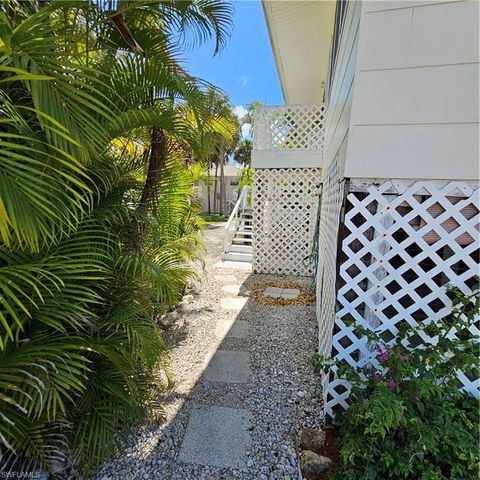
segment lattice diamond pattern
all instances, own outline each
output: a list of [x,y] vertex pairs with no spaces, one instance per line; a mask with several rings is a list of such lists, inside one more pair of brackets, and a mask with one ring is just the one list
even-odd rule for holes
[[311,267],[304,264],[303,260],[311,251],[318,201],[315,187],[320,177],[320,169],[300,168],[286,168],[284,169],[255,169],[254,178],[253,203],[254,212],[253,221],[253,270],[258,273],[308,275],[312,274]]
[[322,105],[292,105],[268,107],[262,107],[254,110],[254,150],[277,150],[302,151],[307,150],[314,151],[323,150],[325,131],[326,106]]
[[[340,220],[340,213],[345,193],[345,182],[340,182],[337,162],[333,161],[330,165],[322,181],[323,185],[321,203],[319,237],[319,261],[317,275],[317,316],[319,323],[319,343],[318,352],[329,357],[331,350],[332,333],[335,319],[336,287],[337,242]],[[322,375],[322,382],[325,399],[328,385],[328,376]]]
[[[391,340],[398,332],[398,323],[405,321],[412,325],[426,320],[439,319],[449,311],[450,302],[445,293],[446,284],[455,285],[466,293],[470,291],[475,276],[479,271],[479,188],[462,182],[441,183],[430,181],[419,181],[409,185],[388,181],[379,186],[369,186],[365,192],[349,192],[347,199],[347,212],[345,218],[346,235],[341,246],[343,262],[340,266],[340,280],[342,284],[337,293],[338,304],[332,343],[334,356],[354,365],[362,365],[371,360],[371,353],[364,338],[358,339],[344,323],[344,319],[349,318],[382,334],[386,340]],[[334,376],[328,387],[326,411],[331,416],[336,406],[347,407],[348,384]],[[480,379],[468,379],[461,371],[459,377],[464,389],[480,397]],[[331,288],[324,283],[322,295],[331,295]],[[433,341],[423,332],[422,341]],[[326,341],[324,351],[328,353],[329,345]],[[475,325],[471,332],[479,334]],[[330,328],[328,323],[323,331]]]

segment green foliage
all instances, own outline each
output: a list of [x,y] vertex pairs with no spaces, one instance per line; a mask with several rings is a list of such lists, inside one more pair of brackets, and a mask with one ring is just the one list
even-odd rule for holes
[[[457,375],[460,370],[470,378],[479,378],[478,336],[470,332],[478,320],[480,300],[480,292],[477,284],[472,295],[464,295],[457,289],[449,289],[453,307],[451,313],[444,319],[415,327],[407,326],[401,330],[395,340],[387,344],[379,335],[364,327],[353,328],[356,334],[365,337],[375,349],[370,362],[363,368],[357,369],[316,356],[313,361],[316,368],[327,371],[335,364],[338,375],[347,379],[352,384],[349,409],[339,414],[341,425],[341,464],[333,477],[340,479],[406,479],[417,480],[470,479],[477,478],[479,461],[478,444],[479,433],[478,416],[478,400],[461,390]],[[418,342],[422,335],[431,339],[427,342]]]
[[253,186],[254,180],[254,170],[251,166],[247,166],[241,169],[239,186],[238,187],[239,194],[243,189],[244,186],[250,186],[250,189],[248,193],[247,202],[248,205],[251,205],[252,193]]
[[[233,132],[220,129],[222,115],[211,115],[203,82],[188,75],[177,63],[176,56],[186,44],[214,37],[217,51],[229,36],[231,5],[220,0],[186,0],[181,2],[127,1],[88,2],[71,0],[36,2],[6,0],[0,6],[0,476],[11,470],[18,475],[40,469],[51,473],[72,461],[78,471],[87,472],[113,453],[121,436],[146,419],[157,421],[163,417],[157,393],[171,384],[167,350],[155,321],[157,315],[180,299],[186,280],[194,273],[191,263],[201,257],[199,208],[193,199],[194,169],[184,169],[188,157],[207,158],[212,148],[208,140],[212,130],[231,139]],[[142,209],[140,203],[148,181],[153,128],[162,130],[168,148],[163,150],[161,173],[156,174]],[[132,247],[132,232],[141,231],[141,248]],[[123,22],[121,29],[109,16],[114,11]],[[141,47],[133,48],[126,29]]]
[[253,140],[246,138],[242,138],[239,142],[236,147],[233,154],[234,160],[239,163],[244,167],[249,168],[251,164],[251,154],[253,147]]

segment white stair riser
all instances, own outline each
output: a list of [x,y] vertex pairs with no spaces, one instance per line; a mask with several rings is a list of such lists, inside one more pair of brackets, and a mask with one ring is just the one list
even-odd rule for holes
[[252,239],[248,239],[248,238],[246,239],[235,239],[232,244],[233,245],[252,245]]
[[230,253],[225,253],[222,257],[223,260],[235,261],[242,262],[251,262],[252,260],[252,256],[253,255],[244,253],[228,252]]
[[250,245],[239,245],[233,244],[228,248],[228,252],[244,253],[251,254],[252,252],[252,246]]

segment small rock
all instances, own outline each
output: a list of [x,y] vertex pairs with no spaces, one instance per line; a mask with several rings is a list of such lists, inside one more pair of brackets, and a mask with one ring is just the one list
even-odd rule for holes
[[179,312],[173,311],[162,316],[158,321],[161,327],[167,328],[173,325],[175,322],[180,316]]
[[182,301],[186,302],[187,303],[192,303],[194,300],[194,296],[190,294],[188,294],[184,296]]
[[189,303],[188,301],[182,300],[182,301],[178,303],[177,308],[182,311],[184,311],[186,310]]
[[296,466],[296,460],[295,456],[291,455],[293,456],[290,456],[290,462],[292,466]]
[[305,391],[297,391],[296,393],[297,397],[302,398],[304,398],[307,394],[307,392]]
[[302,452],[300,459],[300,467],[303,475],[317,475],[321,473],[325,470],[330,466],[332,462],[330,458],[319,455],[314,452],[309,450],[306,450]]
[[326,434],[321,430],[313,428],[303,428],[299,434],[299,443],[302,450],[309,450],[315,452],[319,452],[325,444]]
[[253,459],[249,458],[247,462],[247,467],[252,467],[254,463]]

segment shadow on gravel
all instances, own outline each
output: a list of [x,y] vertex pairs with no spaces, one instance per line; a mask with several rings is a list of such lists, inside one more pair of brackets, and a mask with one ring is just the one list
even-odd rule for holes
[[[97,479],[149,479],[182,480],[199,479],[292,480],[298,478],[298,471],[294,437],[301,426],[319,427],[321,407],[320,381],[309,365],[309,360],[317,346],[317,327],[313,306],[272,306],[260,304],[248,296],[253,285],[261,281],[278,278],[273,276],[250,274],[236,270],[237,282],[213,280],[213,276],[233,274],[217,269],[209,274],[209,288],[215,289],[217,308],[200,308],[198,297],[187,312],[184,319],[166,332],[166,339],[171,349],[184,348],[184,356],[176,359],[175,365],[180,381],[172,391],[162,396],[161,400],[170,413],[168,422],[159,426],[145,427],[135,434],[118,459],[105,465],[98,473]],[[205,347],[200,344],[197,352],[188,345],[191,328],[205,329],[203,340],[215,346],[210,353],[205,355]],[[308,283],[310,279],[295,277],[282,277],[282,279],[300,283]],[[228,293],[221,288],[227,285],[239,285],[238,292],[233,286]],[[195,323],[201,317],[203,321]]]

